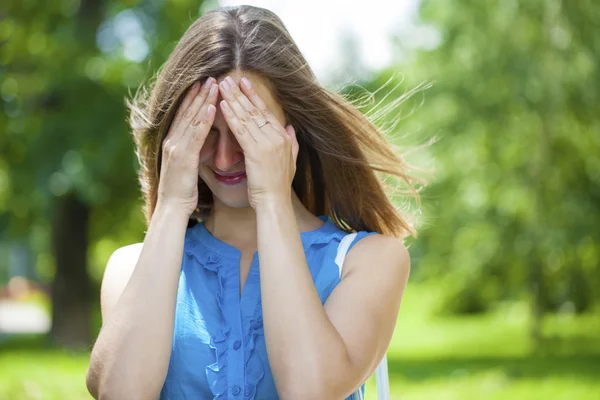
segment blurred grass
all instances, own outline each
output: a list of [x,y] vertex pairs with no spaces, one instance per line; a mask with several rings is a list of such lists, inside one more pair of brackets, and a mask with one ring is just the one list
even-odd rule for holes
[[43,337],[26,335],[22,337],[10,339],[0,345],[0,400],[27,400],[31,399],[66,400],[91,399],[85,384],[85,375],[89,359],[89,352],[75,352],[54,348],[48,345]]
[[[504,304],[492,313],[472,316],[437,316],[432,313],[439,305],[444,288],[437,284],[409,284],[403,303],[393,339],[388,352],[391,399],[442,400],[480,398],[485,399],[567,399],[596,400],[600,398],[600,313],[578,316],[568,314],[545,316],[542,328],[544,338],[537,346],[530,340],[529,327],[531,323],[526,302]],[[375,379],[371,377],[367,384],[366,399],[376,399]]]
[[[544,341],[536,347],[529,339],[528,328],[530,323],[526,302],[506,304],[489,314],[476,316],[435,316],[432,311],[437,307],[443,287],[438,284],[420,284],[411,283],[407,290],[393,340],[388,353],[390,384],[393,399],[458,399],[473,398],[496,399],[598,399],[600,390],[600,319],[598,315],[556,315],[545,317],[543,325]],[[0,399],[89,399],[85,385],[85,373],[89,357],[89,352],[70,352],[48,347],[42,337],[23,337],[7,341],[0,349]],[[373,377],[367,383],[366,398],[376,399],[375,381]]]

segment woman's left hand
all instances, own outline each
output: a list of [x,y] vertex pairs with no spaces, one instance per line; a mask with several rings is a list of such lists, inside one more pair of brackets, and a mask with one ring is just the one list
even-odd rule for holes
[[229,75],[219,85],[223,100],[219,105],[228,124],[244,152],[249,201],[251,206],[255,209],[264,202],[273,200],[277,201],[290,199],[292,182],[296,169],[296,161],[299,147],[293,126],[289,124],[284,128],[264,102],[246,77],[242,78],[240,87]]

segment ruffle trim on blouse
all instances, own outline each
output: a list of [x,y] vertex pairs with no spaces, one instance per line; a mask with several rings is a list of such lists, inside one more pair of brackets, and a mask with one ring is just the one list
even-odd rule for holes
[[224,276],[220,261],[221,257],[208,249],[204,249],[200,252],[193,251],[194,246],[190,245],[185,253],[193,257],[204,268],[217,274],[218,288],[216,297],[218,306],[221,313],[221,326],[214,335],[210,337],[209,345],[215,352],[215,357],[216,361],[206,367],[205,371],[208,383],[215,400],[223,399],[227,399],[227,361],[228,339],[230,335],[230,329],[224,318],[224,297],[225,288],[232,277]]
[[[227,399],[227,361],[228,341],[231,331],[225,319],[224,302],[225,288],[231,285],[236,288],[237,271],[233,269],[222,268],[221,256],[207,245],[203,244],[200,239],[198,229],[202,229],[200,224],[192,228],[192,234],[186,237],[185,253],[193,258],[204,268],[217,274],[218,290],[216,298],[221,314],[221,327],[217,331],[215,335],[210,337],[209,346],[215,350],[216,362],[208,365],[205,370],[210,389],[214,396],[214,400]],[[246,334],[247,341],[245,355],[246,386],[245,391],[251,392],[246,396],[251,400],[255,398],[257,385],[265,375],[263,363],[260,356],[255,350],[256,343],[260,336],[264,338],[264,328],[262,314],[262,305],[260,297],[253,316],[250,321]],[[315,245],[327,245],[331,240],[333,236],[343,237],[343,232],[339,230],[331,220],[323,219],[325,223],[323,227],[316,231],[302,237],[305,250]],[[200,243],[202,250],[196,249]]]
[[265,373],[262,361],[258,353],[255,352],[255,344],[259,336],[264,337],[264,329],[262,316],[258,310],[261,310],[262,304],[259,300],[254,317],[250,322],[247,334],[248,340],[246,347],[245,359],[246,381],[246,389],[244,390],[250,391],[248,398],[253,399],[255,398],[257,385],[264,376]]

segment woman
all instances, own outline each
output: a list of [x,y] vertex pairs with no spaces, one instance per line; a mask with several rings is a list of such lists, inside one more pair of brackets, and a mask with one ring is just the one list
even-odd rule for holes
[[109,259],[103,280],[101,297],[103,326],[93,350],[86,384],[94,397],[113,399],[344,399],[356,391],[364,392],[364,382],[373,373],[389,346],[409,272],[409,255],[401,239],[413,230],[388,199],[376,170],[404,180],[413,189],[401,163],[379,131],[353,106],[321,87],[279,18],[271,12],[257,7],[242,6],[213,10],[191,24],[162,69],[148,97],[142,92],[132,104],[131,120],[141,166],[140,177],[149,225],[144,242],[119,249]]

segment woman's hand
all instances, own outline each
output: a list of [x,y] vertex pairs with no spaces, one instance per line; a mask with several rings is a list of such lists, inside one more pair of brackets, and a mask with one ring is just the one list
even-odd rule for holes
[[231,77],[227,77],[219,85],[223,100],[220,104],[224,117],[244,152],[249,201],[251,206],[256,209],[263,202],[273,200],[289,200],[291,195],[291,185],[296,169],[296,161],[299,147],[292,125],[288,125],[284,128],[257,93],[247,77],[242,78],[241,83],[239,87]]
[[201,87],[200,82],[196,82],[189,90],[179,108],[168,132],[163,142],[162,160],[158,193],[157,207],[171,206],[186,212],[191,215],[198,205],[198,182],[199,154],[212,125],[215,117],[216,108],[215,104],[218,97],[218,86],[214,78],[209,77]]

